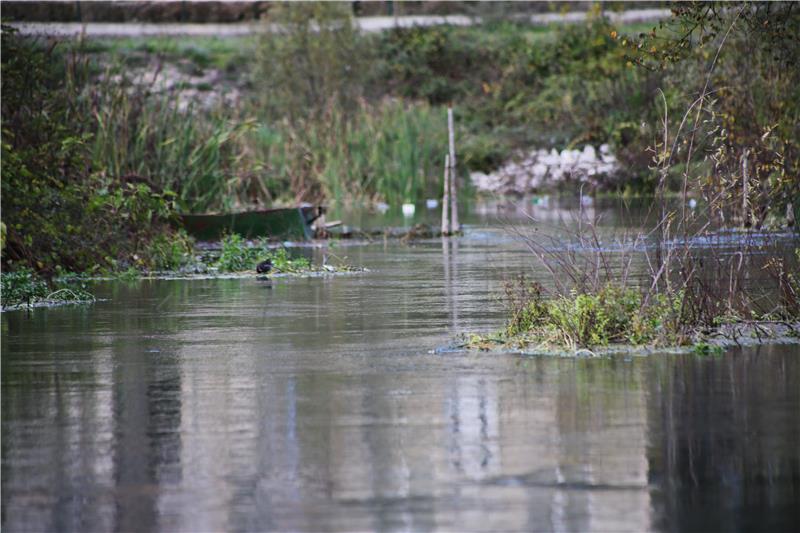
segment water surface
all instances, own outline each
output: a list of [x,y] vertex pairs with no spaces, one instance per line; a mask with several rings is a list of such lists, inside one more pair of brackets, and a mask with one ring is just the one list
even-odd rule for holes
[[498,227],[493,214],[471,216],[466,237],[407,246],[395,242],[339,247],[334,252],[371,272],[323,279],[153,281],[99,284],[95,306],[2,313],[2,527],[4,531],[343,531],[347,530],[466,531],[800,531],[800,347],[774,346],[732,351],[720,357],[662,355],[597,359],[524,358],[476,353],[429,353],[462,332],[494,330],[502,325],[503,311],[496,297],[502,281],[531,263],[523,248]]

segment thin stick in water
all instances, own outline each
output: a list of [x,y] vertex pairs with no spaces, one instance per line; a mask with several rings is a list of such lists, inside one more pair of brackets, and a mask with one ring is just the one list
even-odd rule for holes
[[450,188],[449,179],[449,163],[450,159],[449,155],[445,155],[444,175],[443,184],[442,219],[441,231],[443,236],[450,234],[450,225],[449,208],[450,196],[449,192]]
[[747,227],[749,226],[748,203],[749,187],[748,164],[749,149],[745,149],[741,159],[742,169],[742,178],[743,182],[742,191],[742,222],[743,226]]

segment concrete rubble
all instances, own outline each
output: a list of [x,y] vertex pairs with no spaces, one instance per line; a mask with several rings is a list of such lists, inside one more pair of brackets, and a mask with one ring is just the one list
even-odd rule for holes
[[537,149],[514,159],[492,173],[472,172],[470,177],[473,184],[479,192],[506,195],[519,195],[556,188],[567,183],[585,183],[589,185],[597,185],[601,178],[613,176],[619,169],[617,158],[611,153],[609,145],[603,143],[597,151],[593,146],[587,145],[581,150],[553,150]]

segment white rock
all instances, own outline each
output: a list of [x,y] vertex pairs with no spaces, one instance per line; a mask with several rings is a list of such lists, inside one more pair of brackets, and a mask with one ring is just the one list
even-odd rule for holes
[[555,150],[535,149],[525,153],[517,154],[515,158],[496,171],[489,174],[475,172],[470,175],[471,181],[479,191],[503,194],[524,194],[571,179],[582,183],[595,181],[600,175],[613,175],[618,169],[618,164],[608,145],[604,144],[599,148],[600,156],[593,146],[586,146],[581,150],[564,150],[560,153]]

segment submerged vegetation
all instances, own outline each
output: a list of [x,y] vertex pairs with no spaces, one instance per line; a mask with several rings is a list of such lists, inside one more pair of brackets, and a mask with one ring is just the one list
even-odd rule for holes
[[2,289],[2,308],[15,308],[48,305],[59,305],[75,303],[91,303],[96,299],[87,289],[86,280],[74,274],[61,274],[48,281],[41,278],[29,269],[24,268],[13,272],[3,273],[0,277],[0,282]]

